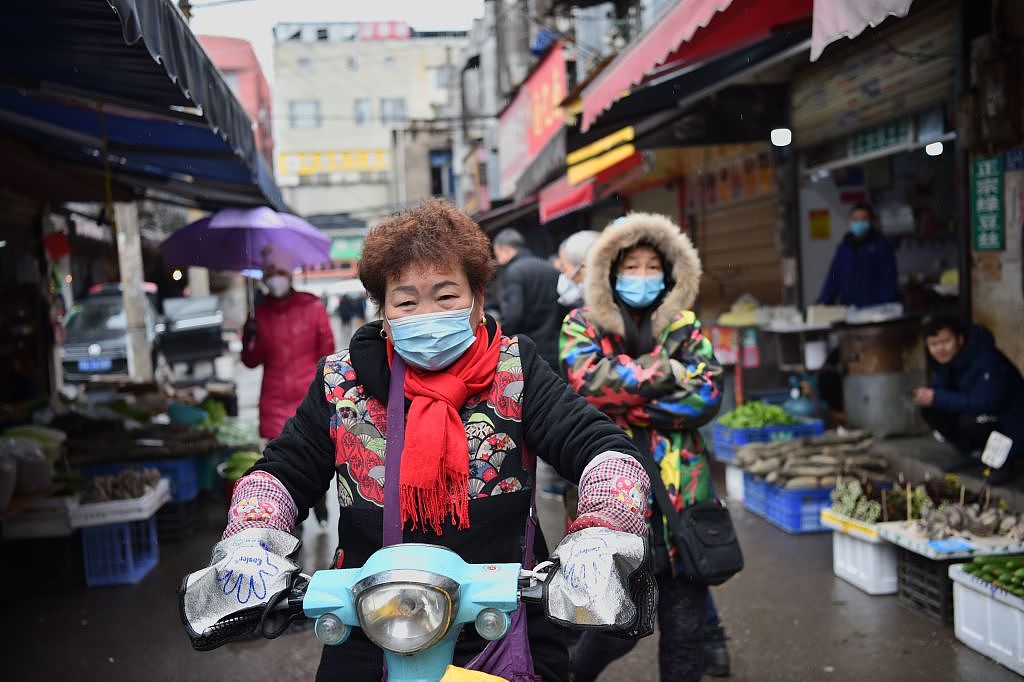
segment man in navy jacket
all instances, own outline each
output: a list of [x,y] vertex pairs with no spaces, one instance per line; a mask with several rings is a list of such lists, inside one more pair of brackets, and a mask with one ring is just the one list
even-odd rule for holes
[[994,481],[1009,479],[1012,474],[1013,458],[1024,449],[1024,380],[1019,370],[996,348],[991,332],[978,325],[965,326],[957,319],[936,316],[925,320],[924,332],[928,349],[932,380],[930,386],[915,389],[914,398],[926,421],[963,455],[971,457],[964,465],[978,460],[991,431],[998,431],[1014,441],[1008,462],[992,476]]
[[849,220],[849,231],[837,248],[823,286],[818,302],[824,304],[835,304],[862,308],[898,301],[897,265],[892,247],[876,228],[873,209],[868,204],[858,203],[851,210]]

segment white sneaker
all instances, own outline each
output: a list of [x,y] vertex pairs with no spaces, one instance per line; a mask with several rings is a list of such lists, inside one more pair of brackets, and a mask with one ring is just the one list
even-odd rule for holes
[[935,440],[941,443],[946,443],[946,440],[940,432],[936,430],[934,430],[932,434]]

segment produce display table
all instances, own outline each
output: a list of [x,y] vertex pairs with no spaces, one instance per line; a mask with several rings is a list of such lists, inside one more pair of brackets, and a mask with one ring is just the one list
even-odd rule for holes
[[83,504],[75,503],[69,506],[70,523],[73,528],[79,528],[146,520],[152,517],[171,497],[169,480],[162,477],[156,487],[137,498]]
[[0,525],[3,540],[26,539],[57,538],[70,536],[74,530],[70,525],[68,510],[70,504],[77,503],[77,495],[67,496],[57,496],[53,494],[60,490],[62,486],[54,486],[46,491],[14,499],[9,506],[0,517]]
[[954,619],[954,602],[953,585],[949,577],[949,571],[956,561],[973,557],[1024,553],[1024,543],[1012,542],[1002,537],[988,537],[952,538],[944,540],[929,540],[915,525],[908,527],[906,520],[878,524],[879,536],[897,546],[898,595],[901,603],[931,619],[943,623],[951,623]]
[[54,485],[36,493],[11,498],[7,507],[0,511],[0,522],[5,522],[14,517],[24,510],[29,508],[41,501],[45,500],[60,490],[62,486]]
[[886,540],[920,556],[935,560],[966,559],[981,555],[1000,555],[1024,553],[1024,542],[1013,542],[1001,536],[985,537],[969,536],[969,539],[959,538],[952,538],[944,540],[929,540],[915,525],[909,528],[904,520],[877,524],[879,536]]

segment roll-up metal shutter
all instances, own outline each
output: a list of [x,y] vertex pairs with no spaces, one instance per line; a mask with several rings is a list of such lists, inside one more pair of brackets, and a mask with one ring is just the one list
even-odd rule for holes
[[856,130],[880,124],[899,116],[918,112],[952,98],[954,93],[955,45],[956,25],[952,1],[940,0],[914,3],[914,11],[904,19],[890,19],[879,29],[870,29],[852,41],[830,48],[820,61],[797,74],[791,96],[794,143],[801,147],[813,146]]
[[766,194],[706,209],[695,216],[695,238],[704,273],[702,278],[698,304],[701,317],[708,318],[727,310],[741,294],[749,292],[766,304],[780,304],[782,293],[782,259],[779,245],[780,213],[780,197],[775,191]]

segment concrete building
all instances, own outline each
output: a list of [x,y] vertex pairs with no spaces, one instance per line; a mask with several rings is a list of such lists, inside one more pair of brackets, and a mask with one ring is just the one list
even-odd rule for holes
[[274,162],[274,143],[272,121],[272,105],[270,87],[250,43],[243,39],[219,36],[200,35],[199,40],[252,121],[254,138],[260,155],[272,169]]
[[456,59],[466,43],[466,32],[417,32],[403,22],[278,24],[274,29],[275,93],[277,158],[276,173],[287,202],[299,215],[345,213],[368,222],[419,196],[422,190],[407,191],[409,172],[422,174],[429,181],[432,167],[428,164],[402,165],[395,158],[395,151],[407,147],[397,141],[417,122],[450,120],[452,112],[448,85],[453,76]]

